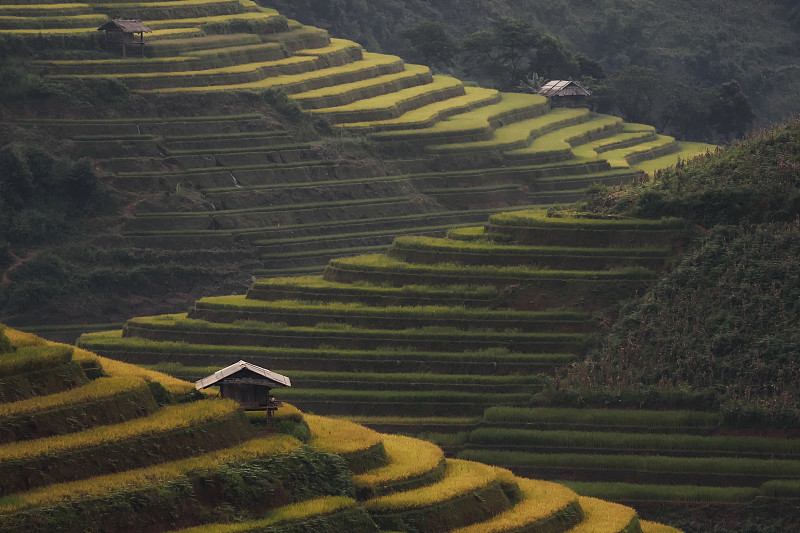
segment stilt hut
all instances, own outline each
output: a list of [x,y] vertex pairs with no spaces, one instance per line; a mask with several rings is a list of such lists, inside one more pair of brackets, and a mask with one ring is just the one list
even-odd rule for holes
[[143,51],[144,45],[143,34],[152,32],[153,31],[140,20],[130,20],[114,19],[99,27],[97,31],[105,31],[105,41],[107,50],[113,45],[121,44],[122,56],[127,58],[127,47],[138,47],[140,51],[140,56],[143,57]]
[[195,387],[199,390],[215,385],[219,386],[221,396],[238,402],[243,410],[260,411],[266,411],[268,431],[272,431],[274,426],[274,412],[283,404],[270,395],[270,389],[281,387],[291,387],[291,382],[289,378],[256,365],[240,360],[240,361],[197,381]]
[[539,94],[548,97],[552,107],[588,107],[591,93],[574,81],[564,80],[551,80],[540,89]]

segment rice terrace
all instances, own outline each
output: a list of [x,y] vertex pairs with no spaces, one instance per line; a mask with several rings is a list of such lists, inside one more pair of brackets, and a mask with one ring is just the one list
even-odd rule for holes
[[0,532],[544,533],[800,532],[800,104],[800,7],[778,0],[756,3],[602,0],[310,2],[306,0],[0,1]]

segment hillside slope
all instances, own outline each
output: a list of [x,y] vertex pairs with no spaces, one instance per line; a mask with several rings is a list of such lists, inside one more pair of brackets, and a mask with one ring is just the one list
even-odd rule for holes
[[798,39],[800,35],[800,13],[794,3],[781,0],[737,4],[735,10],[725,1],[688,2],[681,0],[657,1],[633,1],[528,0],[513,2],[440,0],[433,2],[418,0],[377,0],[367,3],[344,2],[328,5],[309,1],[261,0],[265,4],[306,23],[317,25],[337,34],[361,42],[370,48],[404,56],[412,52],[400,32],[423,20],[440,21],[456,38],[485,28],[491,18],[512,17],[531,21],[539,31],[558,36],[570,50],[601,62],[609,75],[633,65],[655,68],[666,92],[678,81],[702,87],[738,80],[752,101],[758,124],[764,126],[779,122],[800,112],[793,95],[800,82]]
[[585,365],[577,365],[564,385],[585,388],[613,395],[640,395],[646,391],[681,391],[688,395],[706,395],[707,400],[721,405],[731,419],[762,420],[778,426],[797,427],[800,423],[800,397],[796,391],[798,358],[797,345],[797,256],[800,174],[798,165],[800,120],[795,119],[774,130],[764,131],[740,143],[659,174],[651,185],[602,191],[587,204],[599,212],[628,212],[643,216],[679,215],[710,229],[691,252],[647,294],[625,306],[603,345]]
[[[330,37],[325,31],[298,23],[247,0],[91,3],[76,5],[2,3],[0,34],[12,54],[1,142],[11,145],[2,153],[12,179],[7,189],[21,201],[8,204],[0,223],[7,227],[9,273],[0,287],[0,316],[14,324],[71,321],[109,322],[133,315],[179,310],[196,297],[244,290],[254,275],[319,273],[331,257],[384,250],[398,234],[442,235],[447,228],[474,223],[499,210],[580,199],[594,183],[617,184],[642,178],[642,168],[657,168],[709,148],[656,134],[654,128],[579,109],[551,109],[544,97],[465,86],[459,79],[433,74],[427,66],[408,64],[395,56],[365,52],[358,43]],[[60,172],[41,172],[49,156],[43,149],[60,155],[50,167],[66,166],[69,159],[88,158],[79,168],[95,170],[96,211],[71,209],[53,201],[47,204],[29,189],[48,191],[76,181]],[[94,23],[108,16],[140,17],[152,27],[141,56],[122,60],[113,46],[106,50]],[[16,266],[11,254],[27,258]]]
[[[550,208],[493,214],[486,226],[451,230],[446,238],[400,236],[387,252],[331,260],[323,276],[278,277],[258,280],[245,295],[198,299],[187,313],[133,318],[121,330],[82,335],[78,344],[107,356],[194,379],[244,357],[289,375],[295,387],[282,395],[302,408],[317,413],[341,415],[385,431],[419,434],[442,445],[450,456],[501,465],[515,473],[564,482],[582,494],[639,506],[645,517],[670,522],[691,531],[750,531],[748,524],[758,524],[756,531],[795,527],[794,514],[783,512],[796,505],[800,450],[794,431],[781,431],[773,417],[738,416],[729,408],[737,386],[755,393],[750,379],[729,369],[722,376],[728,389],[706,382],[704,346],[686,352],[689,379],[670,387],[663,376],[658,388],[633,385],[669,368],[671,361],[638,359],[636,368],[582,363],[586,351],[614,321],[613,308],[621,301],[672,287],[674,292],[697,290],[695,284],[673,287],[669,281],[698,275],[703,269],[670,269],[700,232],[679,218],[646,219],[569,213]],[[769,360],[772,352],[788,358],[792,346],[778,341],[756,366],[766,391],[785,385],[794,391],[792,366],[787,366],[787,381],[768,375],[780,362]],[[627,347],[660,338],[655,326],[660,315],[639,330],[630,326],[619,334]],[[762,346],[743,344],[737,365]],[[714,294],[723,306],[745,293]],[[681,329],[664,342],[680,346]],[[571,367],[575,382],[559,379]],[[747,341],[747,331],[741,329],[738,339]],[[775,321],[773,331],[780,331],[783,321]],[[697,305],[696,313],[702,315],[708,308]],[[780,415],[764,408],[762,415]]]
[[384,435],[349,422],[305,414],[286,404],[276,414],[277,433],[266,433],[258,427],[262,413],[243,413],[232,401],[197,394],[192,385],[165,376],[11,330],[0,330],[0,396],[0,425],[4,441],[0,446],[0,532],[87,531],[269,532],[340,531],[488,532],[525,531],[619,533],[666,533],[678,530],[640,520],[631,508],[579,496],[561,485],[516,477],[506,470],[467,461],[446,459],[435,445],[406,437]]

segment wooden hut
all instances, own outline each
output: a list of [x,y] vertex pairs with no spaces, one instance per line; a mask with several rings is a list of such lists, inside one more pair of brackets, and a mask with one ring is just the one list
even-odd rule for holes
[[268,429],[272,430],[274,421],[273,414],[282,404],[270,395],[270,389],[280,387],[291,387],[291,382],[289,378],[245,361],[240,361],[197,381],[195,386],[199,390],[215,385],[219,386],[221,397],[237,401],[244,410],[266,411]]
[[114,19],[99,27],[97,31],[105,31],[105,41],[107,50],[113,45],[121,44],[122,56],[127,58],[127,47],[131,46],[140,48],[140,56],[143,57],[143,49],[144,45],[143,34],[152,32],[153,31],[140,20],[130,20]]
[[552,107],[588,107],[589,103],[590,92],[582,87],[577,82],[566,80],[551,80],[540,89],[539,94],[548,97]]

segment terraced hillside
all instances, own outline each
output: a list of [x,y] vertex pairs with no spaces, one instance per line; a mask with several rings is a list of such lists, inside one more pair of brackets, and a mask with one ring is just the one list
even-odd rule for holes
[[[103,181],[121,193],[129,204],[120,220],[108,222],[93,241],[106,248],[162,250],[175,263],[194,266],[225,265],[242,274],[271,275],[321,272],[329,258],[384,250],[396,236],[405,234],[442,235],[450,227],[478,223],[501,209],[576,200],[594,183],[613,184],[642,178],[641,168],[658,168],[707,149],[702,145],[686,145],[656,134],[653,127],[622,123],[618,118],[594,114],[585,109],[550,109],[544,97],[468,87],[455,78],[434,75],[425,66],[406,64],[398,57],[366,52],[356,43],[329,37],[323,30],[298,24],[248,0],[178,0],[165,2],[0,3],[0,36],[59,44],[34,64],[48,73],[49,80],[70,84],[95,84],[113,79],[134,90],[135,97],[156,103],[157,115],[84,119],[70,109],[68,119],[12,117],[7,126],[60,138],[74,157],[92,157]],[[265,93],[286,109],[298,104],[307,114],[331,124],[333,135],[310,140],[268,114],[238,107],[239,114],[220,115],[214,108],[216,99],[228,96],[254,104]],[[143,58],[120,59],[117,51],[97,51],[95,29],[107,17],[142,18],[154,31],[146,36]],[[340,135],[351,135],[372,154],[371,164],[341,156]]]
[[704,519],[703,505],[718,505],[720,516],[729,516],[748,506],[798,496],[800,476],[796,438],[749,436],[723,424],[720,412],[632,411],[531,408],[558,368],[577,360],[588,335],[598,330],[591,313],[644,291],[692,235],[681,220],[593,219],[538,209],[493,215],[485,227],[455,229],[445,238],[399,236],[385,255],[367,255],[332,260],[324,275],[262,279],[246,295],[199,299],[187,314],[130,319],[122,331],[83,335],[79,344],[107,356],[158,368],[178,376],[197,377],[243,358],[288,374],[296,386],[284,396],[305,410],[345,416],[384,431],[426,435],[453,455],[509,468],[516,473],[562,481],[581,493],[636,504],[652,517],[665,517],[689,504],[699,511],[689,522],[687,515],[677,519],[701,532],[714,525]]
[[304,414],[287,404],[276,413],[278,433],[268,434],[259,425],[258,413],[243,413],[233,402],[197,393],[192,384],[12,330],[0,331],[0,396],[0,436],[0,532],[77,531],[287,532],[328,531],[502,532],[507,531],[666,533],[678,530],[640,520],[631,508],[579,495],[557,484],[517,477],[507,470],[446,457],[434,444],[407,437],[384,435],[350,422]]

